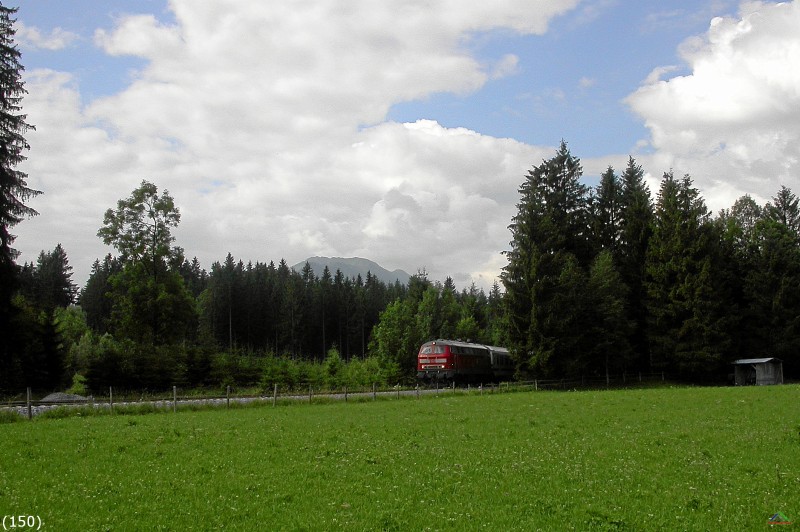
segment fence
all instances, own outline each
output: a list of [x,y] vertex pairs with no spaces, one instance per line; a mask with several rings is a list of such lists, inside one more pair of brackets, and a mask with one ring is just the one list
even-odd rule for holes
[[405,387],[379,388],[376,384],[369,388],[349,389],[345,386],[341,390],[315,389],[311,386],[280,389],[276,384],[270,394],[243,394],[231,393],[231,388],[227,387],[224,395],[198,395],[194,393],[187,395],[179,394],[178,387],[173,387],[170,394],[157,394],[122,392],[109,387],[107,395],[84,397],[61,395],[57,398],[32,399],[30,388],[26,390],[25,400],[10,399],[0,403],[0,412],[14,412],[29,419],[45,412],[57,409],[71,409],[88,408],[94,410],[104,409],[112,412],[138,410],[171,410],[175,413],[179,408],[212,406],[229,408],[233,405],[256,403],[277,405],[279,401],[292,402],[302,401],[311,402],[321,399],[335,400],[368,399],[376,400],[380,397],[396,395],[398,397],[411,394],[419,395],[428,391],[416,387]]
[[177,387],[173,386],[171,392],[150,395],[146,392],[123,392],[108,388],[108,395],[83,397],[60,394],[56,398],[33,400],[30,387],[26,391],[23,401],[12,398],[0,404],[0,412],[14,412],[29,419],[51,410],[88,408],[92,410],[104,409],[114,413],[118,411],[151,411],[155,410],[176,412],[179,408],[226,407],[255,403],[275,406],[280,402],[348,401],[352,399],[361,401],[385,398],[419,397],[423,395],[465,394],[487,394],[532,391],[623,388],[640,386],[666,382],[664,374],[631,374],[612,377],[523,381],[456,386],[455,383],[408,386],[379,387],[375,384],[368,388],[316,389],[309,385],[303,385],[288,389],[274,385],[270,393],[252,394],[234,394],[228,385],[224,394],[202,395],[180,395]]

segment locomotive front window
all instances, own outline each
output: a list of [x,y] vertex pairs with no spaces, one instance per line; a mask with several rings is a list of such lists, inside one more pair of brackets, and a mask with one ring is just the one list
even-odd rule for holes
[[421,354],[432,354],[433,352],[432,347],[430,346],[426,346],[422,348]]
[[444,354],[445,352],[445,348],[446,347],[437,345],[437,346],[434,347],[434,354]]

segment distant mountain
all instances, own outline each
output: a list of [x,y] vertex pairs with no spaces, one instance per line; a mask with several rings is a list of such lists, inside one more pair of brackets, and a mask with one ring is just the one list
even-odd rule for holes
[[411,276],[403,270],[399,270],[389,271],[372,261],[363,258],[319,257],[311,257],[306,260],[291,266],[294,271],[301,272],[307,262],[308,262],[316,277],[321,277],[326,265],[333,277],[339,269],[345,278],[355,278],[359,275],[361,275],[362,280],[366,280],[367,273],[369,272],[379,280],[386,284],[394,284],[397,280],[402,284],[407,285]]

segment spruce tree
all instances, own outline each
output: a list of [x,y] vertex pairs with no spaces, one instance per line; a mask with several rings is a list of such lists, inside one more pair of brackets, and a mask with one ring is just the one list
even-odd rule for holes
[[[586,332],[572,326],[574,317],[579,323],[578,313],[582,311],[572,297],[564,297],[560,290],[571,290],[584,281],[591,258],[587,204],[588,200],[587,187],[579,182],[582,172],[580,160],[572,156],[564,141],[554,157],[529,171],[519,190],[521,198],[517,205],[518,211],[509,227],[512,234],[511,249],[506,252],[509,262],[501,275],[506,291],[509,347],[521,370],[546,375],[575,368],[573,344],[581,342],[581,338],[566,338],[561,335],[566,327],[582,337]],[[569,323],[558,324],[552,316],[558,316]]]
[[749,195],[738,198],[731,208],[721,211],[714,222],[719,235],[720,266],[717,273],[721,285],[725,287],[728,298],[726,305],[731,326],[732,358],[752,358],[764,344],[761,340],[763,316],[761,310],[750,302],[746,289],[746,280],[757,266],[759,250],[756,240],[756,226],[762,215],[762,208]]
[[646,270],[647,304],[651,362],[654,369],[671,369],[691,378],[705,378],[720,374],[723,362],[729,357],[730,345],[726,320],[727,316],[718,275],[717,244],[719,239],[704,202],[688,174],[678,181],[670,171],[664,175],[658,197],[654,230],[647,253]]
[[653,206],[649,190],[645,182],[643,168],[630,156],[626,169],[621,176],[620,239],[615,251],[614,256],[622,282],[628,289],[627,308],[632,324],[629,341],[637,359],[636,364],[640,370],[649,368],[649,350],[647,338],[646,293],[644,282],[645,276],[645,263],[654,219]]
[[2,126],[2,134],[0,138],[0,265],[4,278],[12,272],[16,251],[11,248],[15,237],[10,233],[10,229],[24,218],[38,214],[35,210],[23,203],[42,192],[27,187],[27,174],[15,168],[26,159],[23,153],[30,148],[24,137],[25,132],[35,128],[26,122],[27,115],[21,113],[23,96],[27,93],[21,78],[24,68],[20,62],[21,55],[14,42],[15,33],[13,16],[17,10],[0,6],[0,122]]
[[611,166],[601,176],[592,207],[592,223],[594,238],[599,250],[609,250],[614,257],[618,257],[618,249],[621,241],[622,233],[621,218],[622,220],[623,189],[622,184]]
[[72,268],[69,263],[66,253],[59,242],[52,252],[41,252],[39,256],[35,270],[33,291],[35,304],[41,309],[50,311],[56,308],[63,308],[73,304],[78,289],[72,280]]
[[19,375],[17,358],[26,343],[14,330],[12,323],[17,312],[12,305],[12,299],[16,286],[16,270],[15,261],[17,253],[12,247],[15,238],[10,229],[26,217],[38,214],[24,202],[41,193],[27,186],[27,174],[17,169],[18,165],[26,159],[24,152],[30,148],[23,135],[34,127],[26,122],[26,115],[21,113],[23,97],[26,93],[22,79],[23,66],[20,62],[21,54],[14,41],[15,33],[13,16],[17,10],[0,6],[0,129],[2,133],[0,137],[0,328],[3,332],[0,336],[0,389],[24,385],[14,381],[14,375]]
[[787,188],[783,186],[776,196],[765,207],[760,220],[755,224],[752,262],[744,277],[744,292],[753,322],[753,340],[750,347],[754,356],[774,356],[784,360],[784,371],[787,376],[800,376],[800,295],[800,238],[796,228],[799,218],[797,197]]
[[608,250],[602,250],[595,259],[591,267],[588,282],[590,294],[590,308],[586,309],[589,317],[588,324],[592,331],[592,340],[587,351],[587,366],[596,373],[602,373],[608,381],[611,374],[620,374],[630,369],[630,365],[635,361],[629,341],[630,334],[633,324],[628,312],[628,288],[623,282],[614,264],[612,253]]
[[765,212],[765,217],[783,225],[798,239],[798,243],[800,243],[800,200],[789,188],[782,186],[779,192],[773,197],[771,202],[766,205]]
[[98,259],[93,263],[90,275],[79,296],[79,304],[86,314],[87,325],[94,331],[102,335],[109,331],[112,308],[110,293],[112,291],[111,278],[122,270],[122,262],[108,253],[102,262]]

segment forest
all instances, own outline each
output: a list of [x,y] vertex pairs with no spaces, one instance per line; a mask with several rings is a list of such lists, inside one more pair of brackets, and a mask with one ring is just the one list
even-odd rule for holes
[[29,147],[24,136],[31,127],[22,111],[23,86],[10,9],[0,6],[0,54],[6,67],[0,73],[3,133],[0,145],[0,329],[0,393],[13,395],[27,388],[92,393],[109,387],[144,389],[313,385],[330,387],[413,381],[417,348],[434,338],[454,338],[509,347],[520,378],[557,378],[657,371],[689,382],[724,382],[736,358],[780,357],[787,379],[800,377],[800,203],[794,192],[783,186],[763,205],[746,195],[715,215],[709,211],[691,176],[666,171],[654,196],[647,187],[643,168],[631,157],[621,174],[609,166],[595,187],[586,184],[581,164],[563,141],[552,158],[532,167],[521,179],[516,215],[510,220],[510,242],[497,242],[509,261],[488,294],[474,286],[457,288],[451,278],[431,281],[423,270],[404,284],[385,284],[370,274],[349,279],[339,271],[291,270],[284,260],[254,263],[228,255],[206,270],[176,243],[171,231],[180,224],[180,210],[170,193],[147,180],[105,212],[96,236],[117,252],[96,260],[84,287],[74,284],[67,252],[61,245],[41,251],[36,261],[18,264],[12,227],[37,213],[25,203],[42,192],[28,187],[26,174],[17,168]]
[[373,276],[346,278],[338,271],[290,270],[285,261],[245,263],[229,254],[206,271],[175,244],[170,231],[181,218],[172,196],[146,181],[107,213],[97,235],[119,252],[94,261],[90,278],[81,290],[74,285],[66,252],[60,245],[16,269],[17,287],[13,299],[19,348],[3,368],[3,389],[9,393],[22,387],[98,390],[110,385],[127,389],[160,389],[175,385],[186,387],[328,385],[412,382],[417,348],[433,338],[457,338],[510,347],[521,378],[551,378],[662,371],[676,378],[696,382],[724,382],[734,359],[767,356],[782,358],[787,377],[797,376],[800,350],[800,201],[790,189],[783,187],[763,206],[746,195],[713,217],[689,177],[665,173],[655,200],[644,183],[644,172],[632,157],[621,176],[609,167],[595,188],[583,184],[580,162],[563,143],[555,156],[530,170],[521,185],[517,215],[511,220],[508,264],[488,295],[473,285],[459,291],[450,277],[440,284],[419,271],[407,285],[383,283]]
[[745,195],[713,217],[689,174],[677,178],[672,171],[664,172],[654,202],[645,183],[643,170],[632,157],[620,176],[610,167],[593,190],[581,183],[581,164],[563,142],[555,156],[530,170],[520,189],[518,212],[510,224],[512,239],[508,265],[502,274],[508,323],[508,345],[517,358],[520,373],[551,376],[618,373],[622,371],[664,371],[677,378],[695,381],[718,381],[731,372],[731,361],[742,358],[776,357],[783,360],[785,375],[796,378],[800,369],[800,213],[797,196],[784,186],[764,206]]

